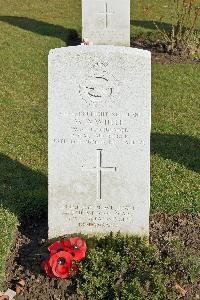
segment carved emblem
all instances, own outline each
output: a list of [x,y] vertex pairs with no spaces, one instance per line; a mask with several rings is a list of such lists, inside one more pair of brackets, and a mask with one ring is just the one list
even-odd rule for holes
[[119,89],[119,83],[117,79],[111,74],[106,70],[106,64],[104,63],[96,63],[92,68],[91,72],[86,79],[86,80],[79,85],[79,93],[81,97],[86,103],[86,104],[96,106],[101,103],[102,104],[103,104],[108,101],[116,101],[116,97]]

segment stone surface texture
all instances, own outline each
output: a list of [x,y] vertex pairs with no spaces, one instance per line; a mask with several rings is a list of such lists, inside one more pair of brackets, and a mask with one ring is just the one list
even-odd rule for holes
[[126,46],[130,46],[130,0],[82,0],[82,39],[92,41],[96,45],[109,45]]
[[148,235],[149,227],[150,181],[150,130],[151,90],[151,56],[149,51],[123,47],[111,46],[78,46],[51,50],[49,56],[49,195],[49,237],[51,238],[62,235],[81,232],[89,234],[113,232],[119,231],[131,234]]

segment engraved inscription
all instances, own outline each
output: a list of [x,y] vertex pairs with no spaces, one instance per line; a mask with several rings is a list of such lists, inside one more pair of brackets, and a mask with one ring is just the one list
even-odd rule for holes
[[144,144],[144,140],[139,140],[135,138],[133,128],[137,126],[140,117],[140,113],[136,112],[123,112],[83,111],[78,112],[59,112],[58,118],[62,121],[68,120],[68,123],[71,124],[70,129],[70,135],[66,137],[64,136],[54,137],[54,143],[63,144],[88,144],[103,145],[108,144],[115,145],[119,144],[134,145],[137,143]]
[[116,207],[109,205],[105,206],[99,205],[85,205],[87,206],[79,205],[75,205],[71,204],[65,206],[66,212],[63,213],[71,223],[78,223],[79,227],[84,228],[86,227],[103,228],[113,227],[114,223],[116,228],[121,227],[121,225],[129,223],[132,224],[135,209],[134,206],[125,205],[125,206]]
[[124,37],[124,33],[120,33],[114,30],[106,29],[108,30],[101,32],[103,31],[98,30],[98,27],[96,31],[88,31],[88,35],[91,35],[93,38],[98,39],[105,39],[105,35],[106,37],[110,37],[114,38],[113,37],[118,40],[122,40]]

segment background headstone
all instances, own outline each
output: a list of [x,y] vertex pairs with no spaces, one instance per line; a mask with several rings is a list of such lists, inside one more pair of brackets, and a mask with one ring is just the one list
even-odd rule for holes
[[151,63],[150,52],[143,50],[112,46],[78,46],[51,50],[49,56],[49,195],[49,238],[61,235],[75,233],[106,233],[112,231],[143,235],[148,235],[149,227],[150,168],[150,112],[151,90]]
[[87,40],[92,41],[96,45],[109,45],[130,46],[130,0],[82,0],[82,36],[83,40]]

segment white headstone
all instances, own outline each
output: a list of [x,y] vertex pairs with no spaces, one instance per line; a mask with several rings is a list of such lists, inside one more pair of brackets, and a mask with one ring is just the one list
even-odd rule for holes
[[77,233],[103,233],[120,231],[126,233],[144,235],[148,235],[149,227],[150,177],[150,129],[151,85],[151,63],[150,52],[143,50],[112,46],[78,46],[51,50],[49,56],[49,238],[66,234]]
[[109,45],[130,46],[130,0],[82,0],[82,36],[83,40],[88,40],[92,42],[96,45]]

